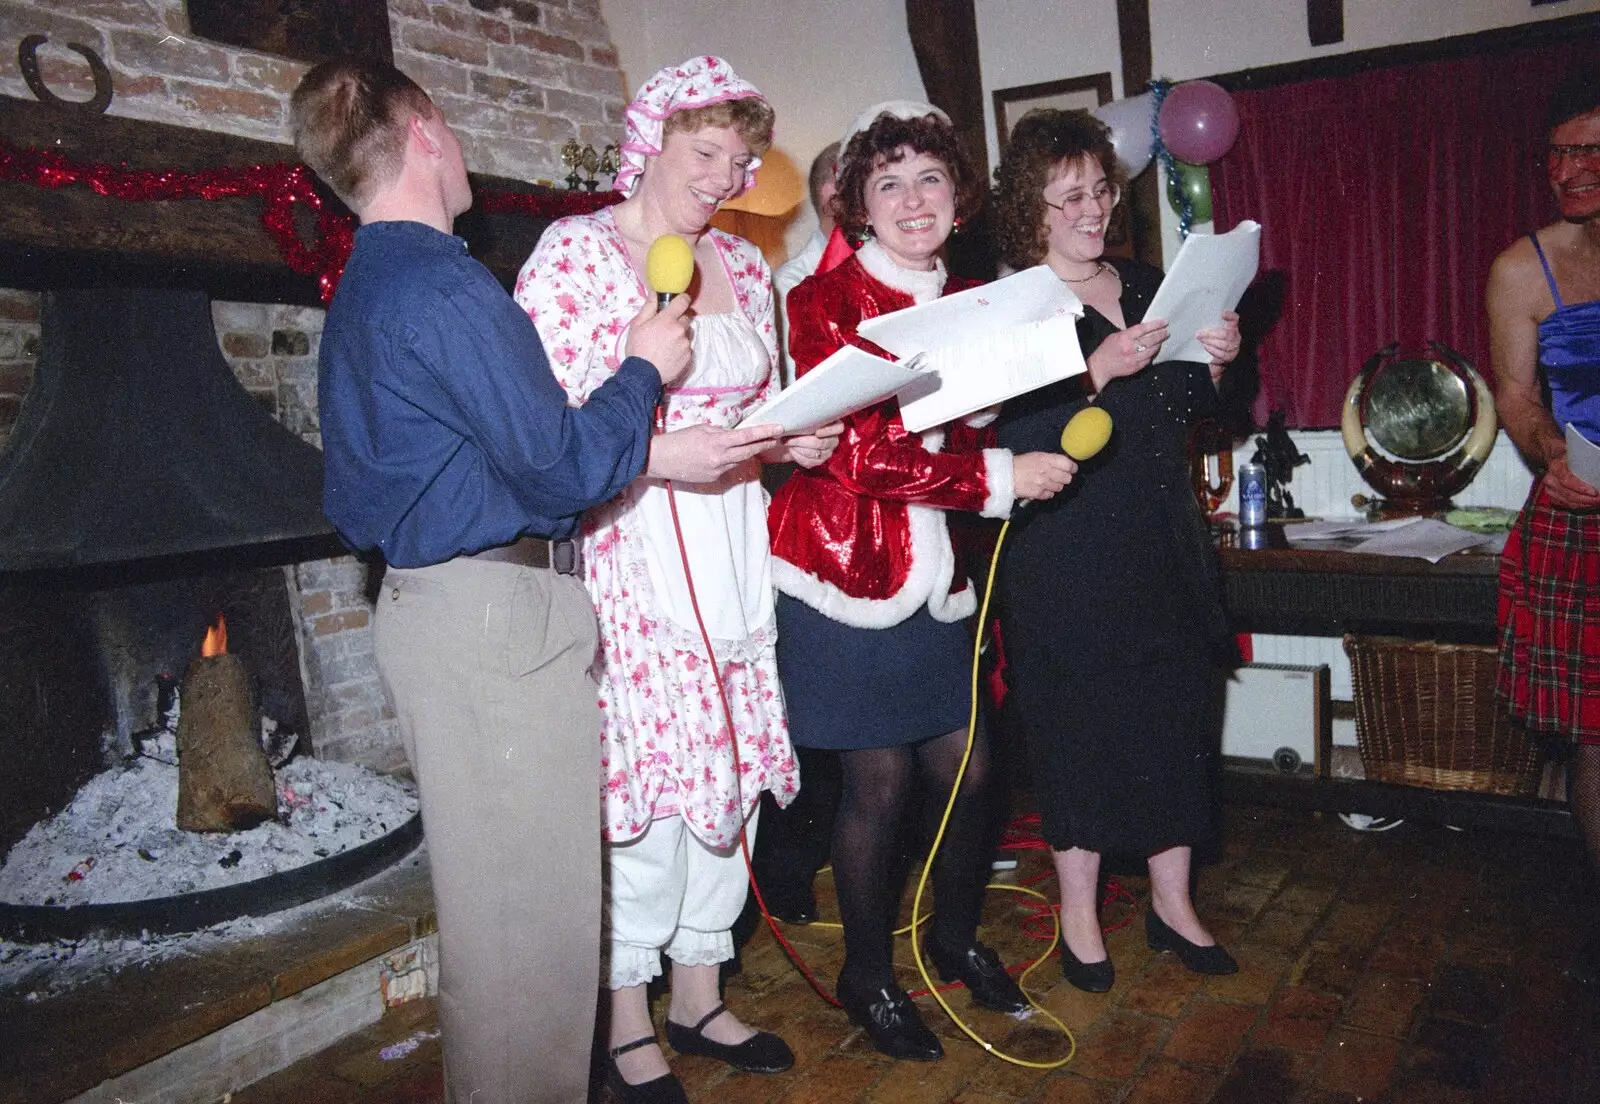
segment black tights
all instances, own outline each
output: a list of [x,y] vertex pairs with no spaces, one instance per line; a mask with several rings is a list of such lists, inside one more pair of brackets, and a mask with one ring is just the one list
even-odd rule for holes
[[[965,751],[967,732],[962,729],[913,745],[842,752],[842,791],[833,834],[832,865],[847,947],[843,971],[860,987],[873,989],[893,984],[892,941],[903,883],[900,831],[903,815],[919,774],[924,785],[923,810],[931,842]],[[987,739],[980,731],[932,873],[934,913],[927,939],[957,952],[973,944],[995,840],[995,824],[988,778],[990,761]]]
[[[1600,895],[1600,745],[1586,744],[1575,744],[1573,748],[1573,768],[1571,772],[1569,800],[1572,815],[1584,840],[1591,867],[1595,892]],[[1600,897],[1594,903],[1600,911]],[[1596,925],[1600,928],[1600,916]]]

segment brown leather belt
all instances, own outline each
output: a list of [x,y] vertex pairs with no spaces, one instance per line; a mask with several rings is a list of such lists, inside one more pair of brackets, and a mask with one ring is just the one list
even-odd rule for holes
[[540,538],[526,537],[511,544],[487,549],[465,557],[476,560],[508,563],[537,568],[554,568],[559,574],[575,575],[579,573],[579,546],[575,540],[565,538],[552,541]]

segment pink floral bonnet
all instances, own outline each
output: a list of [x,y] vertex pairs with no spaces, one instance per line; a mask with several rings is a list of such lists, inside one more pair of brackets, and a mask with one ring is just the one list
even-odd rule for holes
[[[706,55],[661,69],[642,86],[626,111],[626,136],[621,148],[622,165],[615,177],[613,188],[625,196],[631,195],[644,169],[646,158],[661,154],[665,119],[674,112],[730,101],[750,98],[765,99],[755,87],[738,77],[726,60]],[[753,158],[746,170],[744,185],[746,191],[753,187],[760,158]]]

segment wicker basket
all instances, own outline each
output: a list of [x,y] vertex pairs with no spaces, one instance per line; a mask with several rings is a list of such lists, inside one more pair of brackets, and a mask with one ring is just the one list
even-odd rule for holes
[[1345,635],[1344,646],[1352,666],[1359,751],[1368,779],[1448,790],[1467,790],[1525,797],[1537,792],[1542,766],[1541,746],[1519,725],[1514,725],[1494,693],[1499,658],[1494,647],[1443,644],[1386,637]]

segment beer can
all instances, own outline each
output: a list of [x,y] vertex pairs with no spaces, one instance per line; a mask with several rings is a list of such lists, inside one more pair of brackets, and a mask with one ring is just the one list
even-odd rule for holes
[[1267,525],[1267,506],[1266,473],[1263,465],[1248,462],[1239,469],[1239,522],[1242,528],[1257,528]]
[[1264,527],[1241,527],[1238,535],[1239,547],[1246,550],[1259,550],[1269,547],[1269,528]]

